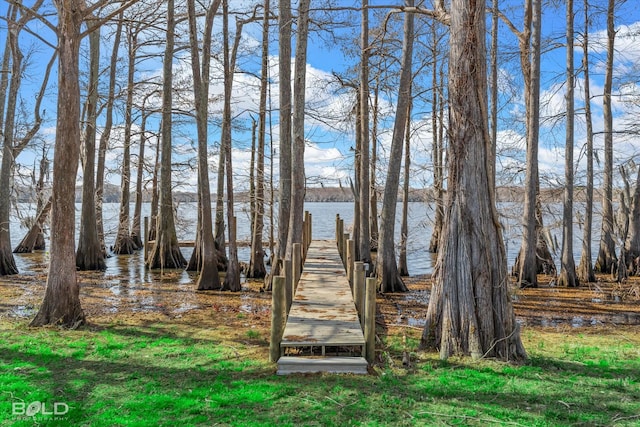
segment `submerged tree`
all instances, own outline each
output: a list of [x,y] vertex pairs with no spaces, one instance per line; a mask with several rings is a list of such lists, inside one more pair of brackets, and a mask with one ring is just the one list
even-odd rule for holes
[[259,117],[257,141],[257,155],[255,173],[254,211],[252,220],[253,224],[251,243],[251,253],[247,277],[254,278],[265,278],[267,273],[264,258],[263,238],[264,220],[264,212],[265,202],[264,197],[265,177],[265,160],[267,104],[269,38],[270,0],[264,0],[264,12],[262,34],[261,77],[259,107]]
[[567,52],[566,56],[567,78],[566,84],[567,90],[565,98],[566,102],[566,129],[565,158],[565,181],[563,211],[563,237],[562,246],[561,269],[558,279],[558,286],[575,287],[579,284],[576,274],[573,253],[573,179],[574,171],[573,160],[574,138],[574,113],[575,109],[574,84],[575,77],[574,72],[574,21],[573,0],[566,0],[567,27],[566,32]]
[[612,273],[617,263],[617,258],[615,253],[613,203],[613,129],[612,106],[612,89],[615,31],[614,20],[615,0],[608,0],[607,17],[607,52],[603,98],[604,140],[604,151],[605,155],[602,202],[602,218],[601,235],[598,255],[595,266],[595,270],[601,273]]
[[[97,111],[99,95],[98,91],[100,70],[100,28],[95,28],[89,37],[90,52],[89,77],[87,92],[86,111],[87,119],[84,132],[83,178],[82,191],[82,210],[76,257],[76,265],[80,271],[93,270],[106,270],[105,254],[99,239],[96,216],[95,175]],[[89,23],[90,26],[95,24]]]
[[166,42],[163,69],[162,123],[159,202],[159,208],[156,227],[155,243],[149,252],[146,264],[148,268],[172,269],[177,268],[182,268],[186,265],[186,261],[180,249],[175,226],[174,211],[171,182],[172,136],[173,74],[172,67],[175,42],[175,19],[174,0],[167,0],[167,19]]
[[485,33],[485,2],[470,3],[464,0],[452,0],[450,18],[449,101],[450,106],[448,195],[441,246],[434,274],[434,283],[421,342],[423,347],[439,349],[441,359],[445,359],[452,355],[470,355],[475,358],[488,356],[508,360],[526,359],[509,294],[505,249],[489,175],[491,143],[488,125],[488,114]]
[[193,88],[195,104],[198,141],[198,165],[199,225],[197,242],[200,252],[199,274],[197,282],[197,289],[201,290],[220,289],[221,285],[218,273],[216,250],[214,241],[208,168],[208,152],[207,148],[208,140],[207,122],[211,47],[211,39],[214,17],[220,3],[219,0],[215,1],[206,11],[205,28],[203,37],[202,58],[201,64],[198,44],[195,0],[187,0],[189,23],[189,29],[192,64]]
[[[594,168],[593,127],[591,109],[589,53],[589,0],[584,0],[584,12],[585,26],[583,36],[583,54],[582,65],[584,76],[584,101],[586,132],[586,169],[585,206],[585,214],[581,257],[577,272],[580,282],[596,282],[592,261],[592,248],[593,200],[594,190],[593,186]],[[640,210],[637,215],[640,220]],[[640,209],[640,203],[637,207]],[[640,187],[636,188],[640,191]]]

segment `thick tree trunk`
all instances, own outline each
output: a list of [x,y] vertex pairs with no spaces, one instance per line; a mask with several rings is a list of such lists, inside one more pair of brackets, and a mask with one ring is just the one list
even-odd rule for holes
[[[583,59],[585,119],[586,127],[586,167],[585,214],[581,257],[577,272],[579,280],[584,283],[589,282],[595,282],[595,277],[592,260],[592,247],[591,243],[592,237],[593,213],[593,197],[594,191],[593,186],[594,166],[593,162],[594,158],[593,147],[593,130],[591,110],[590,89],[589,46],[589,23],[590,19],[589,8],[589,0],[584,0],[584,11],[585,27],[583,37]],[[640,209],[637,216],[640,220]],[[640,231],[640,223],[638,223],[638,231]],[[638,247],[640,256],[640,240]]]
[[94,28],[89,36],[90,50],[90,66],[86,113],[87,119],[84,135],[84,169],[82,189],[82,201],[80,227],[76,257],[76,266],[80,271],[93,270],[106,270],[106,262],[98,234],[95,197],[95,178],[97,106],[99,97],[98,88],[100,69],[100,28]]
[[197,290],[221,289],[213,230],[210,190],[208,168],[208,132],[207,127],[210,60],[210,44],[213,21],[219,2],[214,3],[207,11],[202,53],[202,67],[200,63],[200,56],[198,45],[195,4],[194,0],[188,0],[189,29],[192,64],[193,86],[196,111],[196,116],[198,139],[198,179],[199,199],[197,248],[194,253],[199,252],[198,268],[200,272],[197,282]]
[[44,301],[30,326],[40,326],[54,324],[66,327],[76,327],[85,322],[85,316],[80,303],[79,294],[79,287],[76,276],[75,245],[75,186],[80,150],[80,130],[79,126],[80,112],[79,61],[80,32],[85,4],[83,0],[71,0],[58,4],[58,48],[59,52],[57,121],[53,171],[53,189],[50,262]]
[[611,273],[616,269],[617,259],[615,252],[613,209],[613,129],[612,106],[612,84],[615,34],[614,21],[614,14],[615,0],[609,0],[607,14],[607,53],[603,99],[604,135],[604,169],[602,211],[602,224],[599,251],[595,266],[595,270],[601,273]]
[[470,355],[475,358],[496,357],[505,360],[517,360],[526,358],[509,295],[505,250],[494,198],[490,187],[489,168],[490,137],[488,128],[486,74],[485,33],[485,2],[470,4],[463,0],[451,0],[451,29],[449,73],[450,131],[448,198],[440,250],[434,276],[434,283],[422,338],[422,346],[440,349],[440,358],[445,359],[452,355]]
[[[405,12],[404,25],[404,33],[400,79],[394,126],[391,145],[389,167],[385,186],[382,211],[380,235],[376,265],[376,272],[378,283],[379,292],[404,292],[409,291],[401,278],[397,267],[395,249],[395,223],[397,199],[404,138],[411,93],[412,59],[414,36],[414,13]],[[405,5],[413,8],[413,0],[406,0]]]
[[186,265],[186,261],[180,250],[175,227],[171,180],[172,138],[172,109],[173,75],[172,71],[175,29],[174,0],[167,0],[167,21],[166,44],[163,67],[163,92],[162,115],[162,135],[159,210],[156,229],[155,243],[149,252],[147,260],[147,268],[171,269],[182,268]]

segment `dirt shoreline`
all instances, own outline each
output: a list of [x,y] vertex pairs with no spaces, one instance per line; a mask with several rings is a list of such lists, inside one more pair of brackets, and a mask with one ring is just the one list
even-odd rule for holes
[[[81,302],[89,324],[139,323],[156,320],[166,322],[179,321],[200,322],[205,328],[219,325],[261,328],[269,328],[270,320],[271,294],[260,291],[263,283],[255,281],[244,282],[242,292],[195,291],[193,275],[178,271],[165,273],[149,282],[131,282],[129,276],[86,272],[80,272]],[[539,289],[513,289],[512,296],[517,320],[522,326],[584,328],[602,326],[640,325],[640,278],[632,277],[622,285],[600,276],[597,282],[572,289],[554,287],[553,278],[541,276]],[[378,295],[379,323],[389,327],[404,326],[419,328],[423,326],[431,285],[430,278],[423,276],[406,278],[410,293]],[[0,278],[0,318],[26,321],[34,316],[43,298],[47,274],[40,272],[35,274],[22,274]]]

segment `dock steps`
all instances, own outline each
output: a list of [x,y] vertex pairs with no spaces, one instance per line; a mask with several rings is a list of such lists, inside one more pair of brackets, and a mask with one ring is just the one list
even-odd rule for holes
[[368,362],[362,357],[303,357],[283,356],[278,361],[277,375],[283,375],[301,373],[321,373],[344,374],[368,374]]

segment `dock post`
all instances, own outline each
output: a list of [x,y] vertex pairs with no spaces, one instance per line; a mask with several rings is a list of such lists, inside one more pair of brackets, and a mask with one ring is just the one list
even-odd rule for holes
[[375,330],[376,322],[375,324],[376,316],[376,286],[377,288],[376,278],[366,278],[365,324],[364,327],[365,349],[365,357],[369,364],[372,364],[375,358]]
[[355,306],[359,316],[361,326],[364,330],[364,312],[363,307],[365,288],[365,278],[364,263],[360,261],[354,262],[354,284],[353,289]]
[[306,254],[311,243],[313,238],[312,232],[313,232],[312,220],[313,216],[311,213],[308,213],[307,232],[307,239],[305,253],[305,260],[306,258]]
[[355,259],[355,241],[350,238],[347,242],[347,252],[346,250],[347,256],[346,255],[347,262],[346,269],[347,277],[353,291],[353,271]]
[[338,248],[340,256],[344,263],[345,256],[344,249],[344,223],[342,219],[340,219],[338,225],[339,231],[338,229],[337,242]]
[[149,230],[149,217],[145,215],[144,220],[144,232],[142,242],[143,240],[144,256],[144,260],[146,261],[148,253]]
[[272,300],[272,313],[271,324],[270,347],[270,362],[277,362],[281,355],[281,350],[280,346],[284,329],[285,321],[285,307],[286,303],[285,298],[285,278],[281,276],[276,276],[273,281]]
[[294,290],[294,284],[293,277],[292,262],[290,258],[286,258],[284,261],[284,269],[285,285],[286,307],[286,311],[288,315],[291,305],[293,300]]
[[301,276],[302,268],[302,248],[300,243],[294,243],[293,245],[292,258],[293,256],[292,263],[292,272],[293,286],[294,294],[297,289],[298,283]]

